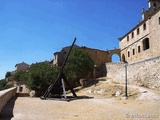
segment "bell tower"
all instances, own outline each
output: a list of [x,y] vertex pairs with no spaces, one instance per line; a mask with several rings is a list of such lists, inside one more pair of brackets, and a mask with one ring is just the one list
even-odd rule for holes
[[160,7],[160,0],[150,0],[148,1],[149,5],[149,9],[153,9],[154,10]]
[[148,4],[149,6],[148,10],[144,10],[143,8],[142,13],[142,20],[143,20],[149,16],[151,14],[157,9],[160,8],[160,0],[148,0]]

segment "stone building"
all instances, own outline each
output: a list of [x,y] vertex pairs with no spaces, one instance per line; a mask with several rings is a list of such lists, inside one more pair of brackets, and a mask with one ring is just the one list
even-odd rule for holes
[[112,62],[112,55],[114,54],[118,54],[116,55],[120,56],[120,49],[116,49],[116,48],[112,50],[109,50],[105,51],[97,49],[89,48],[85,46],[82,46],[80,49],[85,51],[90,54],[90,55],[96,66],[97,71],[96,74],[97,72],[97,77],[105,76],[106,74],[106,72],[105,63]]
[[[69,50],[71,46],[69,46],[62,48],[63,49],[59,52],[56,52],[54,53],[53,66],[62,66],[63,63],[65,59],[65,57],[69,51]],[[75,45],[73,47],[79,48],[79,46]]]
[[[160,36],[160,0],[148,0],[149,6],[148,10],[142,10],[142,21],[139,23],[132,29],[119,39],[120,43],[121,59],[122,62],[118,63],[106,63],[107,74],[106,77],[111,78],[114,82],[121,83],[126,83],[126,75],[127,77],[127,83],[130,84],[145,86],[146,87],[159,90],[160,88]],[[124,66],[124,61],[125,61],[129,62],[127,66],[126,65]],[[125,70],[125,66],[128,68],[126,69]]]
[[160,0],[150,0],[148,1],[149,5],[149,9],[147,10],[142,9],[142,21],[140,22],[132,29],[119,39],[120,43],[121,55],[121,59],[122,61],[126,61],[130,63],[134,63],[135,62],[160,56],[160,16]]
[[27,63],[23,62],[21,63],[19,63],[15,65],[15,71],[18,72],[23,71],[21,72],[26,72],[28,70],[29,66]]
[[17,93],[20,94],[20,93],[24,95],[28,95],[29,94],[29,90],[26,85],[25,85],[18,81],[13,79],[13,76],[18,72],[22,72],[20,71],[24,72],[28,72],[27,71],[29,68],[30,67],[27,63],[23,62],[21,63],[19,63],[15,65],[15,70],[11,72],[10,71],[10,76],[6,78],[6,80],[8,83],[6,84],[10,84],[16,87],[17,87]]
[[[104,76],[106,75],[105,63],[112,62],[112,55],[114,54],[118,54],[116,55],[120,56],[120,49],[116,49],[116,48],[112,50],[109,50],[105,51],[97,49],[89,48],[85,46],[80,47],[76,45],[73,47],[75,47],[82,50],[87,52],[90,55],[96,66],[97,72],[96,71],[97,77]],[[69,46],[62,48],[63,49],[59,52],[56,52],[54,53],[53,66],[62,66],[63,62],[65,59],[66,54],[69,52],[70,46]]]
[[101,50],[91,48],[85,47],[87,46],[82,46],[80,49],[87,52],[88,54],[89,52],[89,54],[94,62],[95,62],[95,65],[100,66],[106,63],[107,61],[108,63],[108,60],[109,52]]

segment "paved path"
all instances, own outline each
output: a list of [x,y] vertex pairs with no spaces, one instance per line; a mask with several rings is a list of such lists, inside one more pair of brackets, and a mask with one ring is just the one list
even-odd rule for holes
[[158,120],[159,108],[158,102],[150,102],[139,101],[121,100],[117,100],[112,98],[110,99],[101,99],[97,98],[89,99],[81,99],[75,100],[68,102],[62,101],[46,100],[42,100],[38,98],[20,97],[19,96],[16,100],[12,99],[6,108],[2,113],[2,115],[3,119],[10,120],[10,119],[15,120],[72,120],[73,119],[78,120],[121,120],[125,119],[150,117],[150,118],[144,120]]

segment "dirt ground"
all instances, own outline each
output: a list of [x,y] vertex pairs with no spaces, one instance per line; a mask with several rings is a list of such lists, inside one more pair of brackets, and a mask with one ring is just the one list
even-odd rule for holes
[[[134,119],[147,120],[145,119],[152,120],[156,120],[160,119],[159,116],[160,112],[159,95],[159,91],[156,91],[141,87],[137,86],[128,86],[128,99],[125,99],[124,94],[125,94],[124,89],[124,85],[114,84],[116,83],[107,82],[102,80],[95,86],[93,85],[89,87],[79,87],[75,89],[77,96],[87,96],[84,98],[71,100],[70,102],[53,100],[42,100],[39,98],[19,97],[16,99],[12,99],[3,111],[2,110],[1,119],[5,120],[9,119],[16,120],[73,120],[110,120],[130,120]],[[67,95],[71,95],[69,92]]]

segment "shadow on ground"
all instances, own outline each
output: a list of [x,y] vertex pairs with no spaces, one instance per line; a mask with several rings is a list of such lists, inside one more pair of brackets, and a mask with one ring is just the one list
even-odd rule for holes
[[13,97],[13,99],[12,97],[2,111],[0,115],[0,120],[11,120],[12,117],[14,117],[13,112],[14,107],[16,99],[17,99],[17,97]]
[[75,100],[84,99],[91,99],[95,97],[83,96],[76,96],[78,97],[70,96],[65,97],[67,98],[61,97],[54,97],[50,98],[52,97],[44,99],[45,100],[50,100],[63,101],[67,101],[67,102]]

